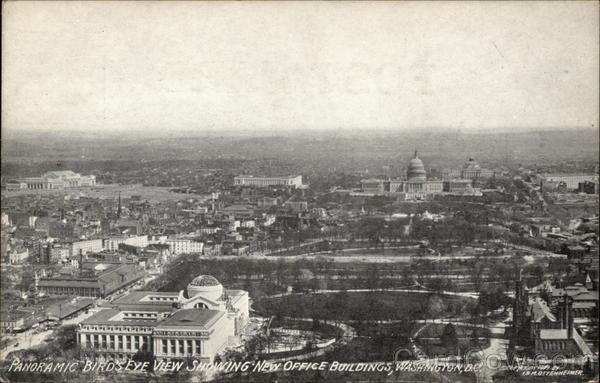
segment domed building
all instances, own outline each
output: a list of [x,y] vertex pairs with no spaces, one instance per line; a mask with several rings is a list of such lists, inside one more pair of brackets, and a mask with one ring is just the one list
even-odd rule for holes
[[482,195],[480,189],[473,188],[471,179],[483,176],[483,171],[472,157],[462,169],[462,178],[458,178],[459,174],[458,169],[453,177],[446,177],[442,180],[435,179],[431,180],[427,180],[427,173],[423,162],[418,156],[415,150],[414,157],[409,161],[406,173],[406,179],[380,179],[374,178],[361,180],[362,192],[358,195],[383,195],[398,196],[399,199],[410,200],[420,200],[431,199],[440,194],[477,196]]
[[464,179],[469,179],[480,178],[481,176],[481,168],[479,164],[472,158],[469,158],[468,160],[463,166],[461,170],[461,178]]
[[417,151],[415,151],[414,158],[411,159],[408,166],[407,175],[407,181],[426,181],[426,173],[424,165],[422,161],[418,157]]
[[222,352],[226,348],[240,343],[240,336],[249,319],[249,299],[247,291],[225,289],[217,279],[209,275],[199,275],[190,282],[185,291],[171,292],[134,291],[104,306],[102,310],[83,321],[79,326],[77,340],[80,346],[114,360],[128,360],[141,350],[150,351],[157,361],[178,361],[192,359],[208,363],[213,362],[216,355]]
[[223,296],[223,287],[219,281],[212,276],[208,275],[200,275],[190,282],[187,287],[187,291],[188,297],[193,298],[194,296],[201,295],[210,300],[216,301]]
[[406,180],[392,180],[374,179],[362,180],[362,190],[366,193],[376,195],[388,194],[395,195],[406,200],[420,200],[432,197],[443,192],[443,182],[438,180],[427,180],[427,175],[424,164],[418,155],[416,150],[414,156],[409,162],[406,173]]

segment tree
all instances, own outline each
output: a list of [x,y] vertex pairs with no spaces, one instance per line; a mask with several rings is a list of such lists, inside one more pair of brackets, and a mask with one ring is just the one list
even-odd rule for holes
[[428,318],[433,319],[437,318],[446,312],[446,307],[442,299],[438,295],[434,295],[429,298],[427,309]]
[[449,323],[444,327],[442,335],[440,337],[442,344],[446,347],[457,344],[458,341],[455,326],[451,323]]
[[155,358],[152,352],[144,348],[140,348],[134,355],[132,359],[136,362],[140,363],[144,363],[147,362],[149,367],[149,371],[153,371]]
[[379,288],[379,276],[377,267],[374,263],[368,267],[367,272],[366,285],[368,289],[375,290]]

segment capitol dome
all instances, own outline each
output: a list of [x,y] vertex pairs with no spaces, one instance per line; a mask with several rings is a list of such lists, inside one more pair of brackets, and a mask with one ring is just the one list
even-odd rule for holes
[[422,161],[418,158],[416,150],[415,155],[413,159],[410,160],[407,172],[407,176],[408,180],[415,181],[426,181],[426,173],[424,165]]
[[208,275],[200,275],[190,282],[187,287],[187,293],[190,298],[195,296],[200,295],[210,300],[217,301],[223,294],[223,287],[219,281],[212,276]]
[[467,162],[463,165],[463,169],[466,170],[480,170],[481,168],[479,164],[473,159],[475,158],[469,158]]

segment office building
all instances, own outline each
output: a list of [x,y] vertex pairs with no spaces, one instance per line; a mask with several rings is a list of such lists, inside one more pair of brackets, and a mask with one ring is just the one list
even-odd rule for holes
[[174,292],[161,292],[135,291],[117,300],[80,324],[77,336],[77,342],[81,347],[90,349],[103,356],[115,360],[129,359],[139,351],[150,352],[159,361],[197,360],[203,362],[213,362],[216,355],[223,351],[227,346],[238,344],[242,333],[247,323],[249,312],[247,292],[242,290],[226,290],[213,276],[201,275],[193,280],[187,287],[186,291]]
[[234,186],[253,186],[258,187],[281,186],[286,186],[290,187],[297,188],[302,186],[302,178],[301,174],[296,176],[272,177],[237,176],[234,179]]

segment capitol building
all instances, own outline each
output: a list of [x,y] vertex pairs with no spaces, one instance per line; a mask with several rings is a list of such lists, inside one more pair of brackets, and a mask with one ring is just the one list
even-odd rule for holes
[[469,195],[481,195],[480,191],[472,187],[472,181],[468,179],[428,180],[427,175],[423,161],[419,158],[416,150],[414,156],[409,162],[406,174],[406,179],[365,179],[361,181],[363,195],[388,195],[397,196],[405,200],[424,200],[440,194]]
[[156,360],[171,361],[193,359],[202,362],[212,362],[217,354],[221,352],[228,346],[240,343],[240,336],[248,321],[249,315],[248,293],[243,290],[224,289],[218,280],[208,275],[200,275],[190,282],[186,290],[175,292],[134,291],[108,304],[98,312],[81,323],[77,332],[77,342],[84,349],[91,350],[99,356],[113,360],[128,360],[141,351],[150,352]]

